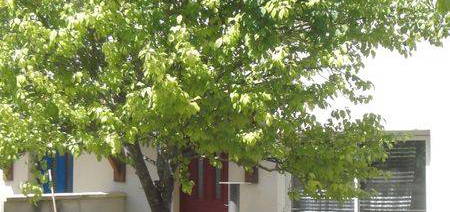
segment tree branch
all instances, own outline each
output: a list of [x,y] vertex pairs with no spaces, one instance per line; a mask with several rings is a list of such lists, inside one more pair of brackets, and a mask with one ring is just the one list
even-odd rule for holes
[[260,164],[259,163],[257,167],[269,172],[280,171],[282,170],[277,166],[279,165],[277,165],[273,168],[271,168],[264,166]]

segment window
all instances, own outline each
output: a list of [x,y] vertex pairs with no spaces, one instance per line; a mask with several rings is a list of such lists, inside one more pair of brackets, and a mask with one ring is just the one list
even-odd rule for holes
[[367,200],[360,200],[360,211],[362,212],[378,210],[379,211],[406,211],[425,212],[426,206],[426,183],[425,170],[426,163],[425,142],[421,141],[408,141],[410,142],[399,143],[390,151],[388,160],[382,164],[376,164],[377,167],[390,173],[391,177],[387,179],[380,177],[368,180],[361,185],[368,189],[375,189],[379,194]]
[[[426,145],[424,141],[410,141],[398,143],[389,153],[389,157],[385,163],[373,164],[377,167],[390,173],[391,178],[378,177],[362,182],[361,185],[367,190],[375,189],[378,194],[368,199],[356,199],[353,201],[349,201],[342,203],[330,200],[317,200],[306,197],[292,203],[292,211],[299,212],[345,211],[351,212],[355,211],[366,212],[373,211],[388,212],[403,211],[426,212],[426,206]],[[295,186],[300,186],[294,178],[291,185]],[[358,208],[353,207],[357,204]]]
[[48,169],[52,170],[51,171],[52,177],[53,182],[43,184],[44,193],[51,193],[50,185],[53,186],[55,193],[63,193],[72,192],[73,188],[73,158],[69,153],[61,154],[58,153],[54,156],[48,156],[44,158],[42,162],[46,162],[46,169],[44,170],[40,167],[42,173],[47,174]]
[[116,182],[126,182],[126,163],[122,161],[118,158],[113,157],[109,157],[108,159],[113,169],[113,180]]

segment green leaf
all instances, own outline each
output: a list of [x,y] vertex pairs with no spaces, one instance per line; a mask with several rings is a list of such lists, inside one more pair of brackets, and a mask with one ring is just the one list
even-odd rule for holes
[[439,12],[444,13],[450,12],[450,0],[437,0],[436,3],[436,7]]

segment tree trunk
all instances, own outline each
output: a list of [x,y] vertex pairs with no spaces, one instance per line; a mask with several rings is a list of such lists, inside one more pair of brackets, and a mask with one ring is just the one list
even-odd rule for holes
[[157,187],[161,194],[162,199],[165,205],[171,206],[172,198],[174,187],[174,183],[173,170],[175,170],[177,165],[171,164],[170,155],[169,157],[167,153],[164,153],[158,149],[157,159],[156,164],[157,171],[159,178],[159,180],[156,184]]
[[[134,144],[125,144],[125,148],[129,151],[129,157],[132,161],[132,165],[135,169],[135,172],[139,179],[145,194],[147,200],[152,212],[170,212],[171,208],[171,204],[173,188],[173,175],[164,175],[162,180],[155,182],[153,180],[145,163],[144,155],[142,153],[141,148],[138,142]],[[169,168],[164,166],[163,168],[157,167],[159,171],[159,169]],[[166,171],[164,172],[168,173],[171,171]]]

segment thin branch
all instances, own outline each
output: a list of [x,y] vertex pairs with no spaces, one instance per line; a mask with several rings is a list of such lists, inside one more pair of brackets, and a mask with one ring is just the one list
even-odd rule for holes
[[271,168],[264,166],[260,164],[259,163],[258,168],[260,168],[266,171],[270,172],[279,171],[281,170],[277,164],[274,168]]
[[156,161],[145,155],[143,155],[143,159],[147,162],[152,163],[150,164],[156,165]]

